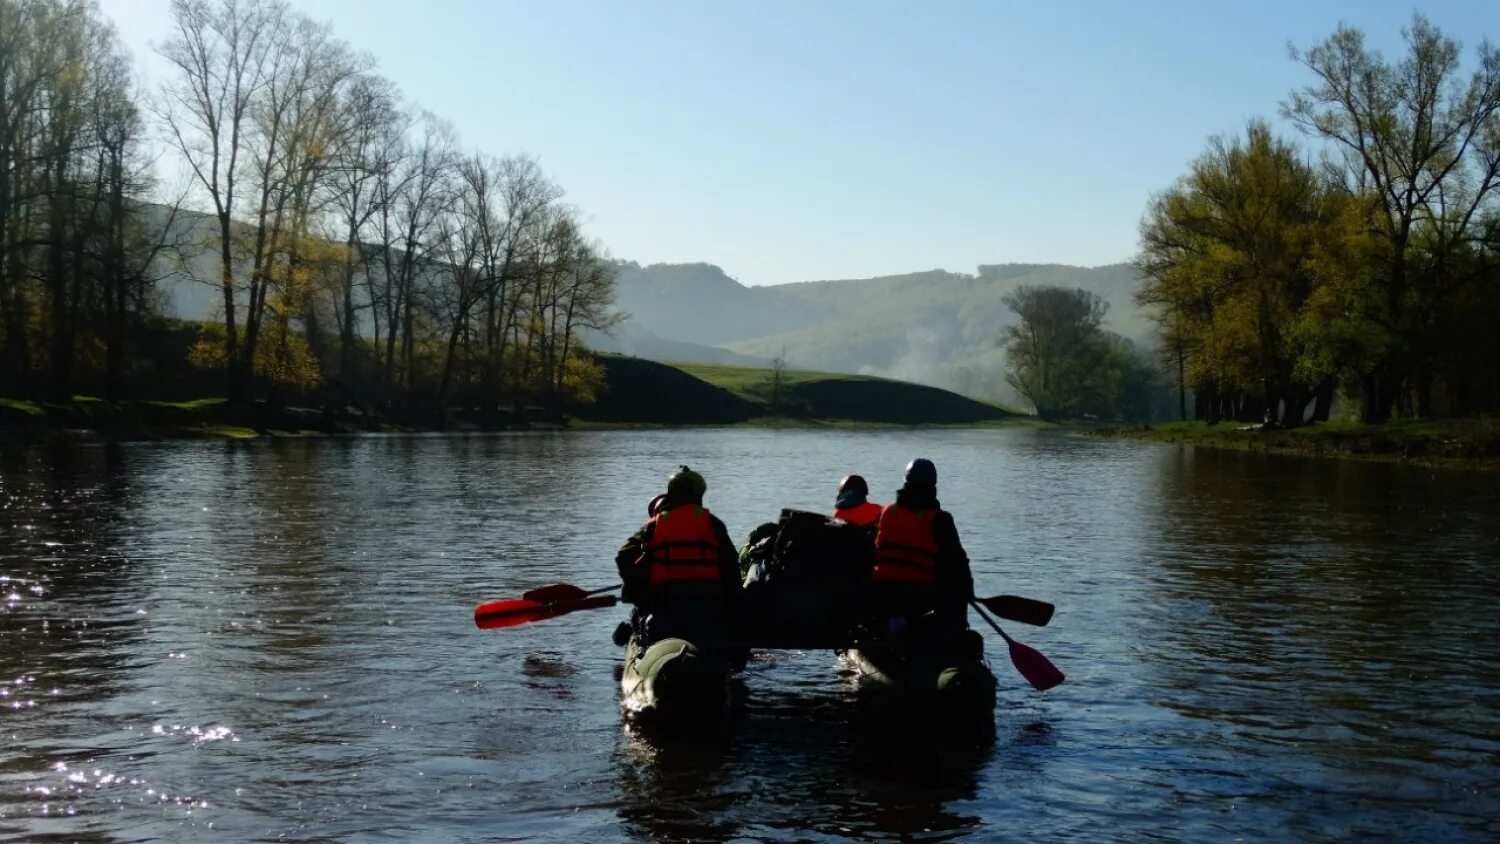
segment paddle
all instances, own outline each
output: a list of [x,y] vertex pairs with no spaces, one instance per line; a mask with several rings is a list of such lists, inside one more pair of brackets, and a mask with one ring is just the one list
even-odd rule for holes
[[978,600],[971,600],[971,604],[979,614],[1008,644],[1010,656],[1015,667],[1037,691],[1045,691],[1063,682],[1064,676],[1048,659],[1039,652],[1012,639],[999,626],[985,611]]
[[559,583],[528,590],[521,595],[522,599],[543,603],[549,603],[557,601],[579,600],[592,595],[601,594],[619,589],[622,585],[618,584],[589,591],[571,584]]
[[980,604],[996,615],[1005,619],[1036,626],[1046,626],[1052,618],[1055,609],[1052,604],[1032,599],[1010,595],[1001,595],[992,597],[977,599]]
[[515,626],[559,616],[573,611],[614,606],[619,599],[612,595],[598,595],[590,597],[584,592],[585,597],[568,600],[535,601],[526,598],[491,601],[476,607],[474,615],[476,626],[482,629],[492,629]]

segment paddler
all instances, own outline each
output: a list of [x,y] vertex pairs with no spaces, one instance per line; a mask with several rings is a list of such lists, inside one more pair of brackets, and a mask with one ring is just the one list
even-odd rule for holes
[[615,559],[624,585],[621,599],[636,606],[631,618],[636,636],[645,644],[669,637],[680,637],[699,644],[728,639],[739,607],[740,579],[736,550],[723,522],[702,505],[707,481],[687,466],[682,466],[668,478],[666,494],[651,503],[649,520],[623,544]]
[[934,463],[926,458],[916,458],[907,465],[904,485],[897,493],[896,501],[882,510],[876,529],[874,563],[871,574],[870,608],[874,612],[877,631],[898,635],[907,633],[942,641],[959,636],[966,628],[967,605],[973,594],[972,572],[951,515],[942,509],[936,495],[937,475]]
[[869,491],[867,483],[863,477],[857,474],[850,474],[840,482],[836,499],[836,505],[833,517],[859,527],[873,527],[879,520],[883,507],[868,500]]

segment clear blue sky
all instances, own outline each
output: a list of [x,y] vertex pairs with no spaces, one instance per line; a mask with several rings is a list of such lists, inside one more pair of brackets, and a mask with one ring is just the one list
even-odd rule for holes
[[[857,277],[940,268],[971,273],[979,263],[1048,262],[1095,265],[1127,260],[1136,248],[1138,223],[1150,194],[1171,185],[1214,134],[1240,131],[1252,116],[1274,118],[1278,103],[1309,76],[1287,57],[1287,42],[1312,45],[1344,21],[1364,29],[1373,44],[1394,54],[1413,3],[1366,0],[1342,2],[906,2],[761,0],[757,2],[490,2],[486,0],[291,0],[294,7],[333,24],[337,35],[373,55],[410,100],[453,122],[468,148],[535,154],[614,256],[643,262],[712,261],[746,284]],[[169,33],[168,0],[100,0],[154,85],[165,71],[150,47]],[[1500,1],[1421,2],[1420,7],[1440,28],[1464,42],[1466,59],[1483,36],[1500,39]]]

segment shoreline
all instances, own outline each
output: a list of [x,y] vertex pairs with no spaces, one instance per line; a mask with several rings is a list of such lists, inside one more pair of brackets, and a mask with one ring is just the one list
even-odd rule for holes
[[1226,421],[1211,426],[1203,422],[1177,422],[1154,425],[1104,427],[1087,431],[1086,436],[1200,446],[1210,448],[1307,457],[1321,457],[1395,463],[1427,467],[1464,469],[1488,472],[1500,472],[1500,418],[1482,416],[1434,420],[1398,420],[1376,425],[1353,422],[1319,423],[1291,429],[1268,428]]
[[332,410],[301,407],[272,408],[260,402],[238,409],[229,409],[221,398],[183,402],[131,401],[112,402],[90,397],[76,397],[68,404],[0,399],[0,446],[212,440],[304,439],[369,435],[474,434],[535,431],[651,430],[689,428],[731,428],[869,430],[924,428],[981,428],[1043,426],[1048,424],[1026,417],[968,422],[894,422],[813,417],[765,416],[730,422],[709,419],[679,422],[618,421],[565,417],[561,419],[529,418],[499,412],[481,417],[452,413],[445,419],[395,419],[350,407]]

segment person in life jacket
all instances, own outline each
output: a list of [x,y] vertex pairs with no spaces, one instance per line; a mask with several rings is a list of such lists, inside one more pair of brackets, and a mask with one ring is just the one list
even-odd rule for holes
[[845,477],[839,485],[833,517],[860,527],[872,527],[878,522],[883,510],[881,506],[867,500],[869,492],[867,483],[861,475],[852,474]]
[[696,472],[684,465],[669,478],[666,495],[656,497],[648,508],[649,520],[622,545],[615,559],[623,582],[622,600],[634,604],[633,622],[637,634],[648,641],[674,636],[690,639],[721,639],[727,636],[739,605],[740,587],[737,552],[723,522],[702,505],[707,482]]
[[941,508],[936,496],[937,473],[932,461],[918,457],[907,466],[904,486],[898,491],[896,501],[883,509],[877,523],[874,562],[871,572],[870,606],[877,629],[899,633],[912,623],[945,636],[965,630],[967,605],[973,596],[972,573],[952,516]]

